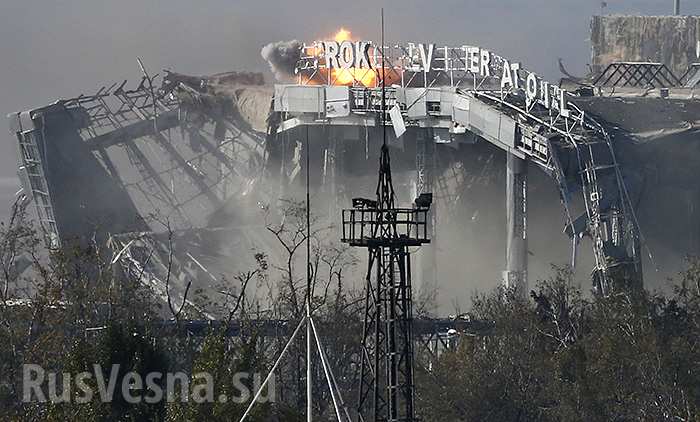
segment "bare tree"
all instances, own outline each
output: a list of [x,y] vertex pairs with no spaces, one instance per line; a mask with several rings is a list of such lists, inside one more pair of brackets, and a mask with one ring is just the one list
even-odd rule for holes
[[[282,272],[285,291],[287,293],[293,316],[297,319],[302,314],[303,302],[298,296],[299,280],[306,280],[306,274],[296,274],[295,262],[301,257],[296,256],[310,235],[313,240],[329,229],[328,227],[319,227],[318,220],[315,216],[311,215],[311,233],[308,233],[306,225],[306,207],[304,203],[291,200],[281,200],[280,223],[271,222],[271,214],[266,212],[266,229],[273,235],[285,252],[284,264],[273,266]],[[313,266],[317,266],[318,257],[311,257],[312,263],[312,274],[316,273]]]
[[170,312],[178,327],[180,326],[180,318],[183,311],[188,302],[188,297],[192,283],[191,280],[188,280],[182,298],[181,303],[177,306],[177,310],[173,302],[170,285],[173,273],[174,255],[175,251],[173,239],[174,233],[168,218],[161,218],[157,215],[153,215],[152,218],[159,223],[166,229],[167,237],[167,259],[165,279],[164,281],[167,305]]

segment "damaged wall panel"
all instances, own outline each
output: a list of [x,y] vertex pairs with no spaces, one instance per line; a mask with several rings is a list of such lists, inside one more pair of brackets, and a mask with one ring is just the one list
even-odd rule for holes
[[687,70],[689,65],[698,61],[698,53],[697,49],[700,35],[700,17],[696,16],[594,16],[591,23],[592,69],[595,74],[600,74],[611,62],[630,61],[650,61],[666,64],[676,76],[681,77]]

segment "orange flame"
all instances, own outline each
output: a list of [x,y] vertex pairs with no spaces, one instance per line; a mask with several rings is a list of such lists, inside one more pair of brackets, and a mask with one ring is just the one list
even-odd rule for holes
[[334,39],[335,41],[340,42],[348,40],[351,40],[351,32],[341,27],[341,29],[335,34]]
[[[368,87],[372,87],[376,86],[377,75],[373,69],[356,68],[342,69],[333,68],[331,74],[334,85],[352,85],[355,83]],[[352,41],[351,32],[343,28],[342,28],[334,36],[335,42]]]

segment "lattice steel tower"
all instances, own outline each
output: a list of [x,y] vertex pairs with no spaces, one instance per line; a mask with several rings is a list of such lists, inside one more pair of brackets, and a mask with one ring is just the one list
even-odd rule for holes
[[357,406],[360,421],[415,422],[412,323],[412,298],[409,247],[418,246],[429,243],[426,230],[432,194],[426,193],[419,196],[411,208],[396,208],[394,203],[395,197],[392,180],[388,147],[384,144],[381,149],[379,176],[375,200],[358,198],[353,200],[353,209],[343,210],[343,228],[342,241],[352,246],[368,248],[369,259],[366,280],[366,299],[359,380],[359,398]]

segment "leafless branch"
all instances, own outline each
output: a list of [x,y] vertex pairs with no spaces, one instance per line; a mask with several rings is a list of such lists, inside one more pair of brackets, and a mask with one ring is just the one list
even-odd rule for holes
[[173,239],[174,233],[170,224],[170,221],[166,218],[164,221],[158,220],[167,229],[168,237],[168,255],[167,270],[165,280],[165,288],[168,307],[177,325],[179,326],[181,314],[187,302],[188,295],[191,287],[191,281],[188,281],[183,296],[182,301],[177,310],[175,308],[172,299],[170,289],[170,285],[172,274],[172,270],[174,259],[174,250]]
[[241,283],[241,290],[236,299],[235,305],[229,312],[226,324],[226,328],[230,325],[235,315],[244,304],[246,296],[246,291],[247,287],[250,282],[259,272],[259,270],[255,270],[253,271],[249,271],[245,273],[239,273],[235,278]]

